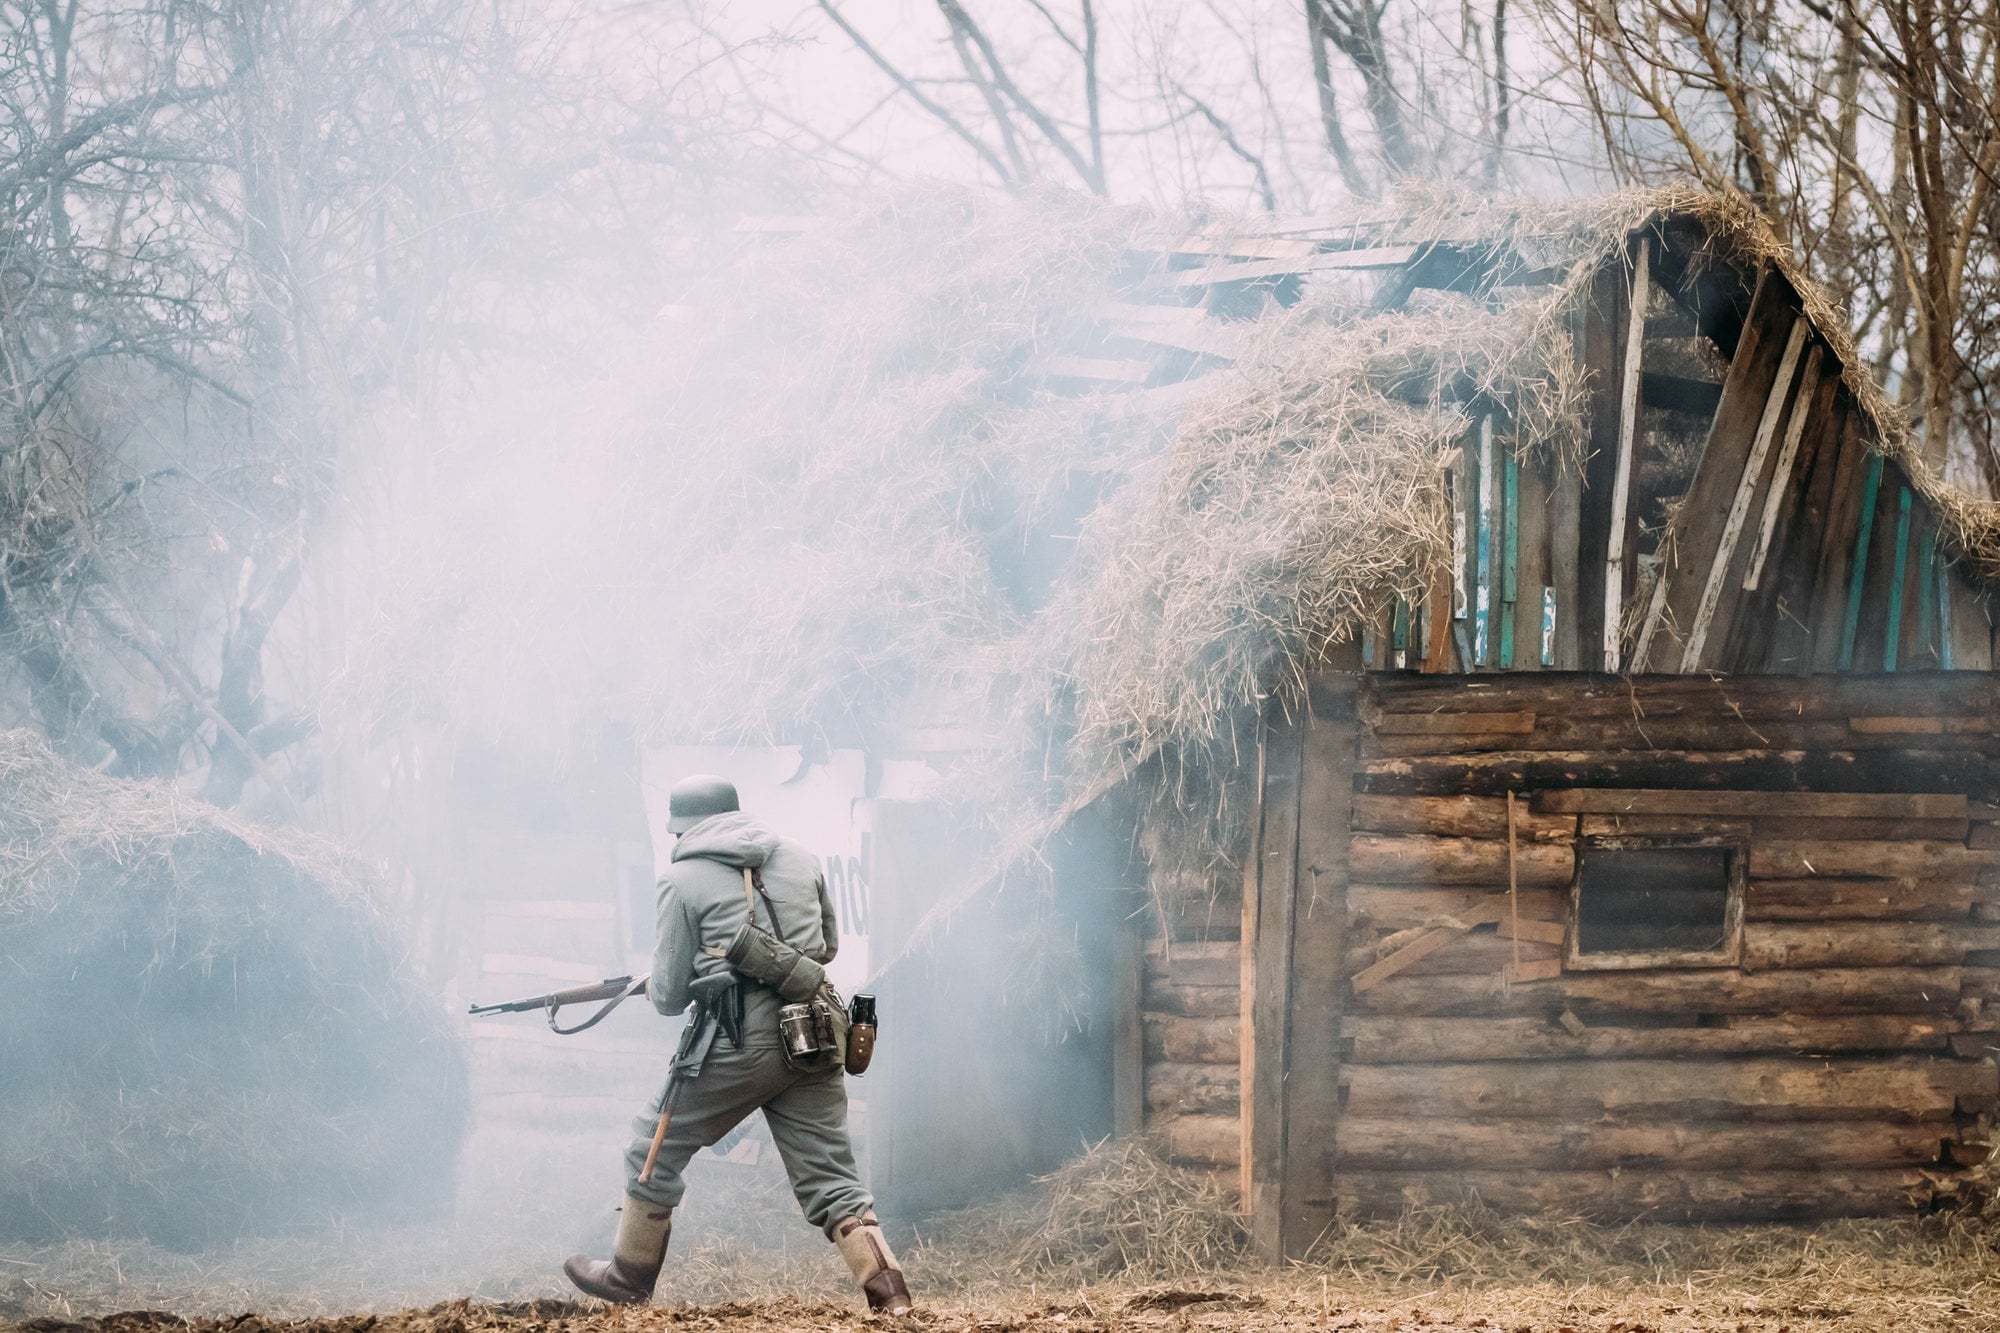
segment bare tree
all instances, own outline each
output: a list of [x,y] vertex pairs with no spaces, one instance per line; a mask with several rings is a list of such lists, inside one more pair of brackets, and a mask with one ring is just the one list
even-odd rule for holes
[[1847,0],[1748,3],[1674,0],[1633,11],[1579,0],[1560,0],[1541,9],[1551,36],[1564,44],[1611,163],[1637,180],[1682,175],[1750,200],[1849,306],[1883,376],[1898,385],[1936,461],[1969,455],[1990,491],[2000,495],[2000,418],[1994,409],[2000,371],[2000,219],[1994,188],[2000,157],[2000,5],[1987,0],[1919,4]]

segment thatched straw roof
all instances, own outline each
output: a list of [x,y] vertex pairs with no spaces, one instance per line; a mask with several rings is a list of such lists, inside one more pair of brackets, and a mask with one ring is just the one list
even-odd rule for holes
[[362,871],[338,853],[303,836],[264,830],[177,795],[168,786],[113,779],[62,761],[34,734],[0,732],[0,1053],[8,1095],[0,1126],[0,1238],[42,1239],[61,1234],[144,1236],[174,1246],[344,1215],[383,1217],[445,1201],[465,1112],[465,1068],[436,999],[424,989]]
[[[644,386],[575,431],[550,453],[574,476],[609,478],[576,507],[589,521],[533,546],[530,564],[501,551],[420,553],[423,568],[506,569],[504,605],[446,579],[411,622],[387,623],[375,661],[410,667],[361,691],[373,707],[419,703],[459,715],[480,703],[426,647],[443,624],[453,661],[522,685],[559,659],[565,686],[675,738],[829,738],[887,748],[897,720],[943,711],[1000,736],[1000,753],[975,765],[985,801],[1016,831],[1037,829],[1144,771],[1139,792],[1197,831],[1198,861],[1227,855],[1230,794],[1254,700],[1295,681],[1387,601],[1423,587],[1452,550],[1442,469],[1465,436],[1473,403],[1501,403],[1529,448],[1575,461],[1585,435],[1570,319],[1603,264],[1622,260],[1635,227],[1675,225],[1704,263],[1747,272],[1768,261],[1793,279],[1885,450],[1900,461],[1984,571],[2000,572],[1995,509],[1954,494],[1917,458],[1908,425],[1866,373],[1836,311],[1753,215],[1732,201],[1674,189],[1552,203],[1418,196],[1371,215],[1297,221],[1153,215],[1066,197],[1007,199],[948,193],[905,199],[786,237],[759,230],[618,373]],[[580,605],[612,641],[575,631]],[[470,457],[493,466],[490,434]]]

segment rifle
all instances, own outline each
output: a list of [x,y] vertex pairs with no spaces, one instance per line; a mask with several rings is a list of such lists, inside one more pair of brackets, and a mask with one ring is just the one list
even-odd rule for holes
[[[523,999],[484,1006],[473,1004],[468,1011],[473,1016],[536,1011],[544,1011],[550,1028],[559,1035],[569,1035],[581,1032],[598,1024],[626,999],[645,991],[649,978],[624,976],[604,980],[594,984]],[[582,1023],[567,1027],[558,1026],[557,1013],[565,1005],[601,1002],[603,1006]]]
[[638,1181],[650,1182],[656,1161],[670,1127],[675,1103],[684,1081],[698,1077],[718,1033],[728,1038],[733,1046],[740,1048],[744,1000],[735,973],[727,971],[695,978],[689,985],[690,1009],[670,1071],[652,1141]]

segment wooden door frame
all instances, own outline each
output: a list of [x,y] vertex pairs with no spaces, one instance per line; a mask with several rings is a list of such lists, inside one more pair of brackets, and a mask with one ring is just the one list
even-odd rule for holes
[[1335,1221],[1334,1136],[1339,1115],[1340,1022],[1347,985],[1344,965],[1348,850],[1358,735],[1356,703],[1362,682],[1358,674],[1328,672],[1310,677],[1303,699],[1274,700],[1267,718],[1259,799],[1252,835],[1254,863],[1246,875],[1244,953],[1242,1106],[1245,1152],[1242,1170],[1254,1252],[1269,1264],[1301,1258]]

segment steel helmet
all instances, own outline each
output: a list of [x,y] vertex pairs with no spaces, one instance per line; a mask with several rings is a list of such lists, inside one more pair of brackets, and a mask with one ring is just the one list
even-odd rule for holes
[[740,807],[738,793],[734,784],[722,777],[711,775],[692,775],[682,779],[671,788],[667,829],[672,834],[681,834],[711,816],[738,811]]

